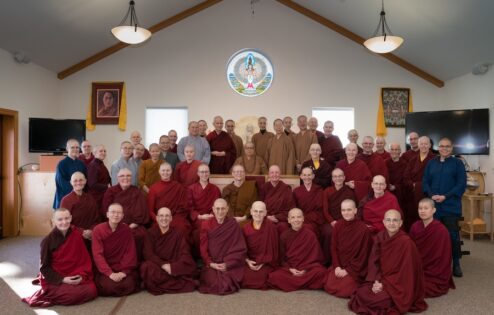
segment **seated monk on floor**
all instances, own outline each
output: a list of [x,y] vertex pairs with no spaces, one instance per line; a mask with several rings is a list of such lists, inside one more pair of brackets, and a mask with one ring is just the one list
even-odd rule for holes
[[369,256],[372,246],[372,235],[363,222],[356,217],[358,211],[354,200],[346,199],[341,204],[341,211],[342,219],[338,220],[334,227],[331,247],[332,257],[332,265],[328,271],[327,277],[325,281],[324,289],[330,294],[342,298],[349,298],[357,288],[359,284],[363,283],[367,274],[367,265]]
[[297,207],[303,211],[304,217],[304,224],[314,232],[319,239],[320,228],[324,222],[324,218],[322,212],[322,207],[323,189],[318,185],[313,182],[315,177],[315,176],[311,168],[306,167],[301,170],[300,178],[303,184],[293,190],[293,198]]
[[302,210],[296,208],[289,210],[288,217],[288,221],[291,227],[280,235],[280,256],[281,266],[276,270],[269,274],[268,282],[270,286],[287,292],[303,289],[321,289],[323,286],[326,270],[322,265],[324,258],[318,241],[314,233],[309,229],[303,226],[304,218]]
[[250,212],[253,220],[243,227],[243,232],[247,246],[247,255],[245,267],[244,276],[242,283],[242,288],[259,289],[265,290],[269,288],[267,284],[268,276],[278,264],[279,245],[278,234],[276,227],[270,220],[266,219],[267,212],[265,203],[261,201],[257,201],[252,204]]
[[380,175],[375,175],[371,184],[372,188],[372,192],[366,198],[361,201],[360,210],[361,217],[370,230],[374,233],[384,230],[383,220],[385,212],[391,209],[401,210],[400,209],[397,199],[393,194],[386,190],[386,181],[384,177]]
[[178,182],[187,187],[188,186],[198,181],[197,171],[199,166],[202,162],[194,159],[195,155],[195,149],[194,145],[185,145],[184,152],[185,160],[177,164],[175,168],[174,175],[174,179]]
[[245,181],[245,171],[243,166],[239,165],[233,165],[232,170],[233,182],[223,188],[222,197],[227,201],[230,213],[228,215],[235,218],[238,223],[245,225],[252,203],[257,200],[257,189],[255,181]]
[[450,288],[455,288],[452,276],[452,268],[451,270],[452,259],[451,242],[448,230],[440,221],[434,219],[433,216],[436,211],[433,200],[428,198],[423,198],[419,203],[418,213],[421,220],[417,221],[411,226],[410,233],[410,237],[414,240],[421,257],[424,272],[425,284],[425,297],[427,298],[440,296],[446,294]]
[[234,165],[242,165],[244,168],[247,175],[264,175],[268,173],[267,167],[264,161],[264,159],[256,154],[255,147],[252,142],[247,142],[244,146],[244,154],[237,158]]
[[200,238],[200,250],[204,265],[201,272],[200,281],[199,292],[209,294],[225,295],[237,292],[240,288],[244,272],[244,267],[246,255],[246,244],[240,228],[235,219],[231,217],[226,217],[229,211],[227,202],[220,198],[215,201],[213,208],[214,217],[202,223]]
[[267,212],[267,219],[276,225],[279,234],[288,229],[287,216],[289,210],[295,207],[295,203],[293,199],[291,187],[283,182],[280,178],[281,173],[280,169],[277,165],[273,165],[269,168],[268,181],[265,183],[260,191],[260,199],[266,204]]
[[135,244],[131,228],[126,224],[122,222],[124,215],[123,207],[119,203],[114,203],[109,206],[107,214],[108,222],[102,223],[96,226],[93,230],[92,250],[94,262],[97,269],[95,276],[95,282],[99,295],[106,296],[123,296],[131,294],[139,290],[139,276],[137,270],[137,257]]
[[179,231],[171,227],[172,217],[170,209],[166,208],[160,208],[157,213],[157,223],[147,231],[147,236],[144,245],[144,249],[143,253],[145,261],[140,266],[140,274],[143,282],[147,290],[154,295],[158,295],[166,293],[177,293],[192,292],[196,286],[193,277],[196,269],[196,265],[190,254],[190,249],[186,241]]
[[361,314],[403,314],[409,312],[419,313],[427,309],[427,305],[424,299],[424,277],[420,255],[414,243],[406,233],[400,229],[403,223],[400,212],[394,209],[386,211],[383,222],[386,230],[377,233],[369,259],[368,267],[367,282],[359,286],[352,296],[349,302],[349,308],[356,313]]
[[41,283],[41,289],[35,292],[31,297],[23,298],[23,301],[34,307],[47,307],[53,305],[72,305],[85,303],[97,297],[97,291],[93,280],[92,265],[90,257],[83,240],[81,232],[75,227],[71,225],[71,213],[66,209],[61,208],[54,211],[52,219],[54,228],[41,242],[40,263],[40,273],[37,280],[32,283]]

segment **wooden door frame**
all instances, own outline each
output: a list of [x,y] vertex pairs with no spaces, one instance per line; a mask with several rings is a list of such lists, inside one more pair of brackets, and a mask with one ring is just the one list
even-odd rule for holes
[[19,194],[17,182],[18,162],[18,146],[19,136],[18,111],[0,108],[0,119],[2,119],[3,130],[2,135],[2,160],[0,166],[2,170],[2,198],[3,218],[3,236],[6,237],[19,235]]

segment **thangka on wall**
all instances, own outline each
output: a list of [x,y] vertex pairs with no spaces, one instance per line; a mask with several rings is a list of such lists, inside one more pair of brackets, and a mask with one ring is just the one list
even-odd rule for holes
[[405,119],[406,115],[409,111],[410,99],[410,89],[406,88],[381,88],[381,100],[383,108],[385,125],[387,127],[405,127]]
[[264,54],[257,50],[249,49],[243,49],[232,55],[227,65],[227,79],[230,86],[234,91],[243,96],[252,97],[260,95],[267,91],[271,85],[273,80],[273,68],[271,63],[268,58]]

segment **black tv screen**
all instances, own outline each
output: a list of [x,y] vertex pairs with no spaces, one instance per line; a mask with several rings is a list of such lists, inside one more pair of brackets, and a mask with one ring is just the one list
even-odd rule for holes
[[421,136],[426,136],[430,137],[433,143],[433,149],[437,151],[440,138],[447,137],[453,142],[453,154],[468,155],[489,155],[489,109],[470,109],[468,110],[460,110],[408,113],[406,116],[406,132],[407,136],[411,132],[416,132]]
[[85,120],[68,119],[62,120],[43,118],[29,118],[29,152],[52,153],[62,153],[66,151],[66,144],[67,140],[73,138],[81,142],[85,140],[86,134]]

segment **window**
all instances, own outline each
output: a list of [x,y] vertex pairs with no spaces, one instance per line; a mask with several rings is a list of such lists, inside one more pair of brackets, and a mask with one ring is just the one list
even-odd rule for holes
[[188,112],[187,108],[146,108],[146,121],[145,144],[148,148],[150,144],[159,142],[159,137],[163,135],[167,135],[169,130],[173,129],[177,131],[178,139],[188,135]]
[[354,108],[346,107],[314,107],[312,110],[312,116],[317,118],[319,123],[318,130],[323,131],[324,121],[331,120],[334,124],[334,129],[333,134],[338,136],[342,143],[344,148],[349,142],[347,138],[347,134],[349,130],[354,129]]

